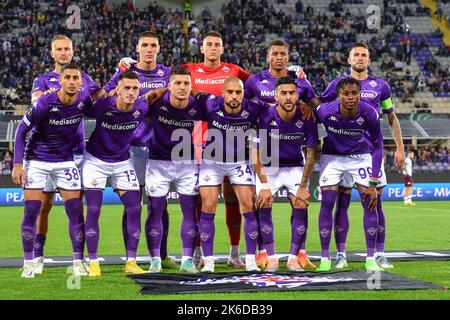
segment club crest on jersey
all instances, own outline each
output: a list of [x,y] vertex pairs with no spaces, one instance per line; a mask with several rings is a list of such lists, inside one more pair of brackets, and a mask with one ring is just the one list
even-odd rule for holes
[[333,115],[329,117],[329,120],[332,121],[336,121],[337,122],[338,121],[336,117]]
[[356,120],[356,124],[357,123],[360,125],[362,125],[365,121],[361,116]]
[[247,119],[249,115],[249,112],[245,110],[244,110],[241,115],[244,119]]
[[373,87],[377,86],[377,82],[373,80],[369,82],[369,86],[370,85]]
[[157,75],[161,77],[162,76],[164,75],[164,71],[160,69],[159,69],[157,73]]
[[187,112],[192,116],[193,116],[198,112],[193,108],[192,108]]
[[138,118],[140,116],[141,112],[138,110],[136,110],[133,114],[134,118]]
[[301,128],[303,126],[303,122],[300,120],[299,120],[294,124],[299,128]]
[[60,111],[58,107],[54,106],[56,107],[54,107],[49,111],[52,112],[59,112]]
[[77,106],[78,109],[81,110],[84,108],[84,103],[82,102],[80,102]]
[[226,66],[224,66],[223,71],[225,72],[229,72],[230,70],[230,68]]
[[267,79],[263,79],[261,82],[261,84],[269,84],[270,83]]

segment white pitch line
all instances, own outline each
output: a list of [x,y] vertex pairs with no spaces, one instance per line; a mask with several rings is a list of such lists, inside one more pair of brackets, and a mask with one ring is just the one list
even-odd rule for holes
[[[425,208],[419,207],[420,209],[432,211],[438,211],[445,212],[450,214],[450,210],[441,209],[431,208]],[[383,203],[383,207],[386,208],[403,209],[410,209],[413,207],[407,207],[391,206],[384,204]],[[414,208],[418,209],[417,207]]]

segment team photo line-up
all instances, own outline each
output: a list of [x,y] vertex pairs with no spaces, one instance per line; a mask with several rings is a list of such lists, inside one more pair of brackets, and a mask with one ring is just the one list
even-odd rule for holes
[[[300,66],[289,66],[289,45],[280,40],[272,41],[267,48],[268,69],[253,75],[236,65],[220,61],[224,50],[221,35],[214,31],[206,33],[201,48],[205,61],[172,68],[156,64],[160,46],[156,33],[148,31],[140,34],[136,47],[138,61],[126,57],[119,62],[117,71],[104,87],[100,87],[71,60],[74,54],[73,42],[67,36],[57,35],[52,39],[50,51],[55,63],[53,71],[38,76],[33,83],[32,103],[16,130],[12,178],[16,184],[22,186],[24,194],[24,214],[21,227],[24,261],[21,276],[29,279],[43,272],[45,243],[49,216],[55,192],[61,193],[69,223],[69,233],[73,251],[73,276],[102,276],[98,258],[99,224],[104,189],[108,181],[119,196],[123,206],[122,231],[126,254],[125,273],[132,274],[174,269],[189,273],[214,272],[215,215],[220,191],[225,199],[226,220],[230,241],[229,267],[251,271],[275,272],[280,267],[275,248],[272,209],[276,192],[282,188],[288,189],[291,208],[291,241],[286,268],[291,271],[302,271],[306,268],[328,271],[347,267],[346,240],[349,228],[348,211],[352,189],[357,188],[361,198],[367,255],[364,267],[369,271],[381,271],[392,266],[384,255],[386,225],[381,196],[386,180],[383,163],[383,140],[380,121],[381,111],[386,116],[396,144],[395,161],[398,168],[403,168],[405,157],[401,131],[393,106],[390,88],[386,81],[368,74],[371,53],[364,43],[356,43],[350,49],[348,59],[351,74],[332,80],[318,98]],[[318,219],[322,257],[318,268],[308,259],[305,246],[308,228],[309,182],[314,164],[319,161],[322,200]],[[173,182],[176,188],[183,217],[181,224],[182,259],[180,265],[168,256],[169,217],[166,197]],[[148,214],[143,228],[150,257],[150,267],[145,271],[136,262],[136,254],[141,234],[142,197],[146,194]],[[84,117],[94,118],[97,125],[85,143]],[[242,218],[245,240],[245,263],[241,258],[239,252]],[[329,250],[333,232],[338,256],[332,266]],[[318,132],[320,122],[328,133],[321,147]],[[87,206],[86,219],[83,214],[83,196]],[[83,259],[85,244],[90,259]]]

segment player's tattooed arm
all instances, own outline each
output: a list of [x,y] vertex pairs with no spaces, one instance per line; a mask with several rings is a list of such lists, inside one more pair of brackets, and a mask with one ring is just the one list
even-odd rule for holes
[[308,191],[308,185],[314,165],[320,158],[321,146],[317,146],[315,147],[308,147],[307,152],[306,161],[303,174],[298,191],[296,197],[296,204],[300,204],[302,201],[307,207],[309,204],[310,195]]
[[315,95],[312,99],[307,102],[307,103],[312,109],[316,109],[321,103],[321,102],[320,98],[316,97]]
[[392,112],[388,114],[387,115],[388,121],[391,132],[392,135],[396,145],[396,150],[394,158],[395,163],[397,167],[398,168],[402,168],[404,165],[405,155],[404,150],[404,146],[403,142],[402,133],[399,121],[396,115],[395,111]]
[[252,161],[254,165],[254,169],[261,183],[261,190],[257,196],[257,207],[260,208],[269,207],[273,204],[273,199],[271,191],[267,177],[264,168],[264,166],[261,161],[258,147],[254,146],[251,151]]

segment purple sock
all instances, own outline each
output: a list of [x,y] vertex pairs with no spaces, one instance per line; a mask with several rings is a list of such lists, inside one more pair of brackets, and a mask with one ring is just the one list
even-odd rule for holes
[[246,254],[256,254],[256,251],[258,239],[258,225],[256,216],[254,212],[248,212],[243,214],[244,220],[244,229],[246,244]]
[[306,243],[308,228],[308,208],[306,208],[305,219],[305,232],[302,238],[301,239],[300,246],[300,250],[302,250],[306,251]]
[[168,254],[168,250],[167,243],[169,232],[169,215],[167,209],[167,200],[166,202],[166,206],[164,210],[161,218],[162,220],[163,231],[162,235],[160,251],[161,255],[161,258],[164,259],[166,258]]
[[306,208],[304,209],[293,209],[293,216],[291,228],[291,243],[290,254],[294,255],[298,255],[298,254],[302,240],[305,236],[306,230]]
[[127,250],[127,241],[128,237],[127,230],[127,213],[124,207],[123,211],[122,220],[122,232],[124,245],[126,252]]
[[183,218],[181,224],[181,228],[182,252],[182,256],[187,256],[192,257],[195,249],[198,232],[198,228],[196,216],[196,211],[198,199],[198,195],[187,195],[179,194],[179,198],[181,209],[183,214]]
[[147,245],[151,257],[161,257],[160,251],[162,235],[163,231],[163,227],[161,218],[166,204],[166,197],[147,197],[149,198],[148,202],[151,207],[151,211],[148,214],[145,227],[146,233]]
[[33,260],[33,250],[36,234],[36,224],[40,211],[41,205],[41,201],[37,200],[25,200],[24,203],[24,214],[21,227],[22,238],[22,242],[24,255],[24,260]]
[[206,213],[202,211],[200,218],[199,225],[199,231],[202,250],[205,257],[213,256],[214,252],[213,247],[214,247],[215,227],[214,220],[215,214]]
[[46,238],[46,236],[45,235],[37,234],[35,238],[34,247],[33,249],[34,253],[34,257],[43,257],[44,255],[44,249]]
[[[264,245],[264,242],[261,231],[260,233],[259,231],[258,236],[258,250],[262,250],[266,249]],[[258,230],[261,230],[260,227],[259,209],[255,209],[255,213],[257,217],[258,225]]]
[[339,192],[336,205],[334,220],[334,231],[336,246],[338,252],[345,252],[346,248],[346,241],[349,228],[348,208],[349,208],[351,196],[350,194]]
[[363,224],[364,228],[366,242],[367,252],[367,257],[373,257],[375,252],[378,230],[378,220],[377,211],[370,211],[368,207],[371,199],[367,197],[366,201],[362,201],[364,194],[360,194],[361,200],[364,210]]
[[90,260],[91,259],[98,259],[99,228],[99,220],[101,209],[103,197],[103,190],[85,190],[85,196],[87,207],[87,214],[85,226],[86,243]]
[[141,213],[142,209],[141,204],[141,193],[138,191],[127,191],[121,196],[121,200],[124,206],[124,210],[126,218],[126,235],[123,236],[126,237],[126,244],[125,246],[127,258],[136,258],[136,254],[138,246],[141,233]]
[[333,222],[332,214],[334,205],[338,192],[334,190],[322,190],[322,200],[321,207],[319,215],[319,233],[322,251],[322,257],[330,258],[329,250],[331,237],[331,233]]
[[386,226],[386,222],[384,212],[382,208],[382,198],[378,197],[377,207],[378,219],[378,231],[376,247],[376,251],[379,252],[384,252],[384,248],[385,242],[386,232],[385,230]]
[[268,255],[274,255],[275,253],[274,235],[272,215],[272,208],[260,208],[258,213],[259,223],[259,233],[258,240],[260,237],[262,238]]
[[75,260],[79,260],[83,259],[85,239],[85,235],[83,209],[83,204],[81,198],[74,198],[64,202],[65,211],[69,219],[69,234],[71,239],[73,252],[73,257]]

